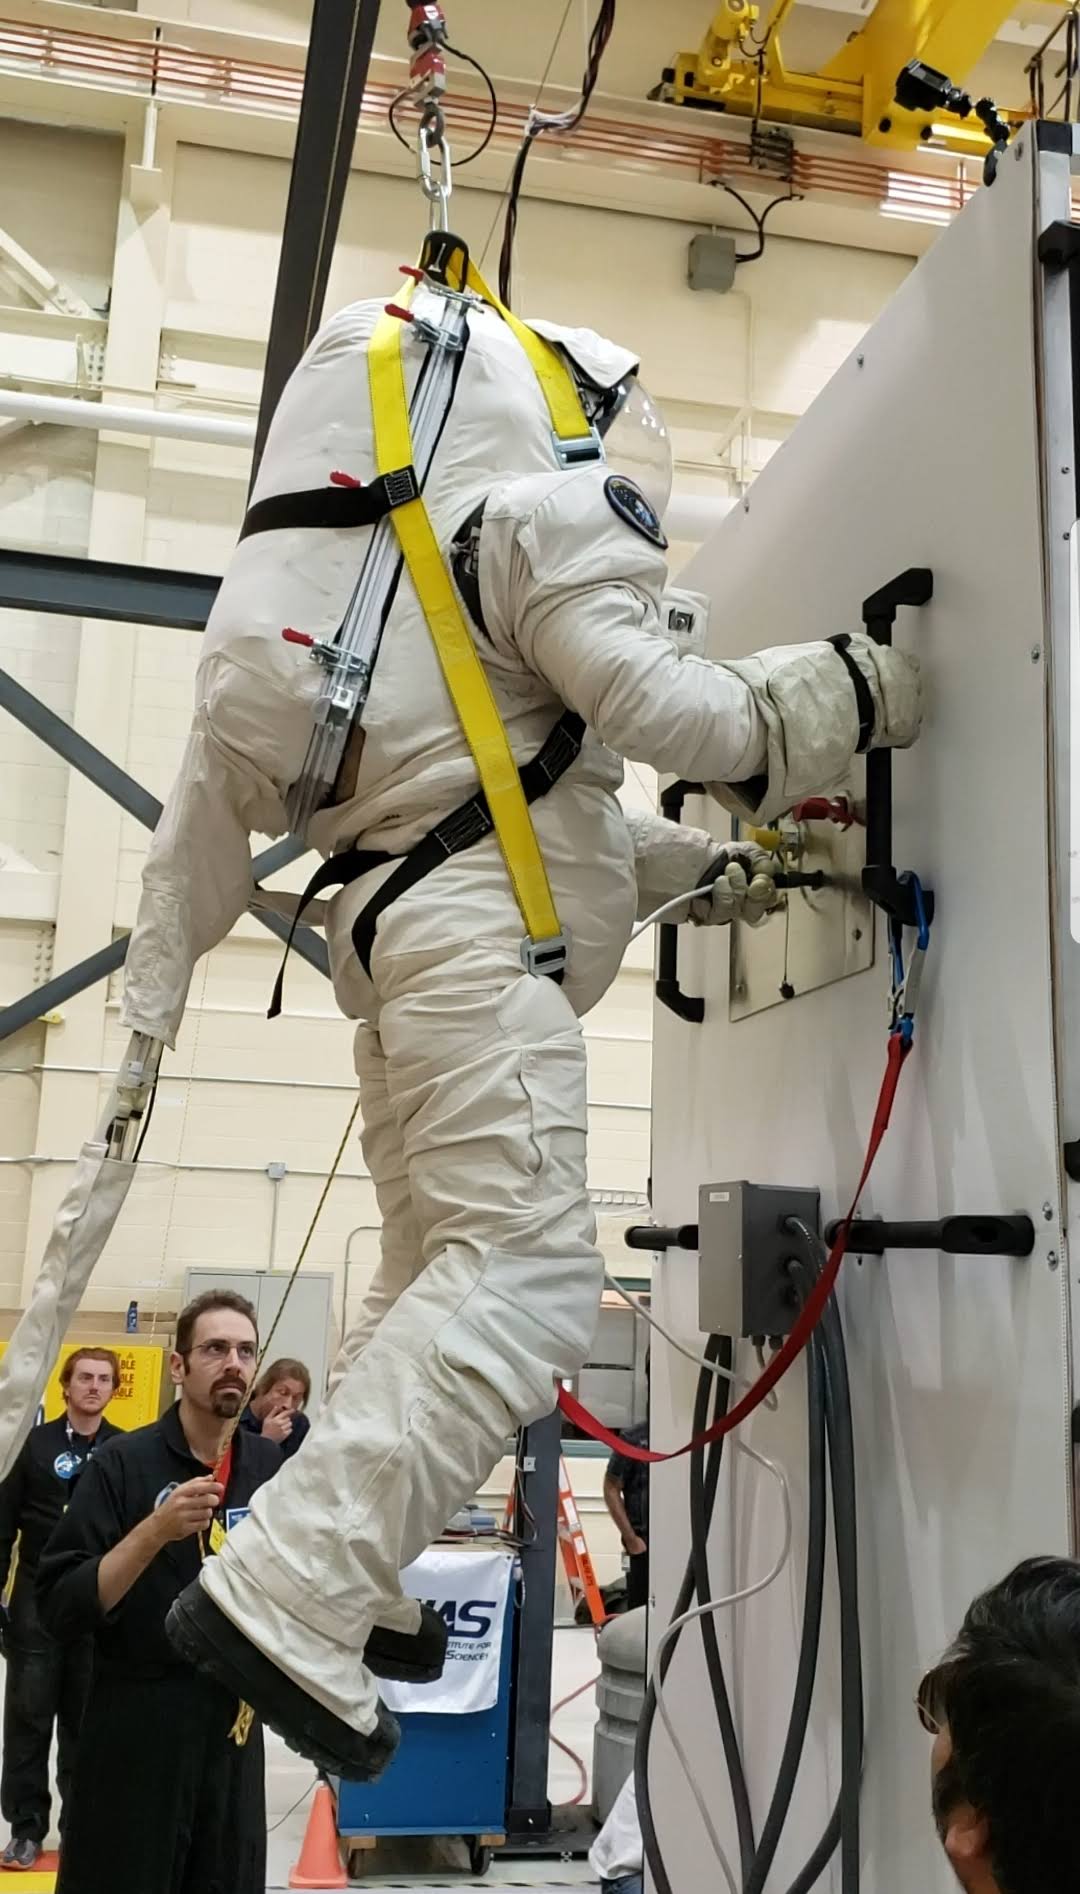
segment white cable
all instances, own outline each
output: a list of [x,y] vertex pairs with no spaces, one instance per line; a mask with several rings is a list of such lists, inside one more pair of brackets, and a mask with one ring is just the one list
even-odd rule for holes
[[[738,1389],[747,1390],[756,1384],[719,1363],[711,1362],[678,1340],[643,1303],[639,1298],[619,1284],[615,1278],[605,1271],[605,1286],[622,1299],[646,1325],[660,1334],[670,1347],[690,1361],[700,1370],[704,1370],[729,1381]],[[773,1389],[761,1404],[774,1413],[779,1406],[778,1393]]]
[[660,1661],[663,1652],[672,1639],[689,1623],[744,1602],[768,1588],[782,1573],[790,1556],[793,1533],[790,1491],[786,1475],[779,1465],[741,1440],[735,1440],[737,1449],[769,1472],[779,1484],[784,1516],[783,1542],[779,1556],[765,1577],[724,1597],[692,1608],[672,1621],[660,1638],[655,1653],[652,1679],[657,1710],[694,1798],[730,1894],[739,1894],[734,1875],[716,1830],[703,1792],[669,1715],[663,1692]]
[[714,882],[702,886],[698,886],[688,890],[684,893],[676,896],[657,909],[637,925],[630,936],[631,943],[669,913],[695,898],[713,894]]
[[[574,0],[566,0],[564,11],[553,41],[535,96],[529,109],[530,118],[537,111],[540,99],[552,68]],[[515,153],[514,163],[499,198],[477,267],[482,271],[498,224],[500,215],[509,193],[518,154]]]

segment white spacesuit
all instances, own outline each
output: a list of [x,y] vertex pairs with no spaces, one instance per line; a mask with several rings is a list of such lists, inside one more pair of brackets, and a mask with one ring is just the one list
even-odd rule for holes
[[[606,463],[562,470],[553,463],[551,417],[523,349],[496,311],[478,307],[424,498],[437,539],[473,609],[471,631],[518,765],[536,757],[569,710],[586,725],[579,752],[530,810],[569,954],[561,984],[523,965],[521,914],[494,834],[460,850],[375,912],[371,904],[403,855],[477,791],[477,774],[408,573],[397,581],[362,729],[334,806],[312,819],[308,837],[323,855],[360,848],[359,873],[332,900],[326,926],[336,996],[357,1029],[364,1148],[383,1218],[382,1259],[358,1325],[345,1341],[331,1396],[303,1449],[265,1489],[169,1619],[177,1647],[232,1686],[308,1756],[349,1776],[377,1773],[395,1737],[370,1673],[373,1626],[417,1658],[383,1674],[432,1674],[442,1657],[397,1576],[484,1482],[515,1428],[551,1410],[556,1380],[578,1370],[593,1337],[603,1275],[586,1181],[586,1053],[579,1020],[614,980],[636,917],[699,881],[719,853],[712,837],[619,807],[623,756],[712,785],[744,815],[775,813],[839,778],[860,746],[911,743],[919,728],[919,680],[910,662],[854,636],[843,652],[819,643],[726,666],[680,655],[661,625],[665,546],[653,507]],[[204,638],[193,733],[145,867],[143,900],[127,960],[126,1023],[173,1044],[196,958],[223,938],[251,898],[249,833],[279,834],[310,736],[318,669],[281,628],[334,637],[370,531],[285,525],[241,540]],[[254,500],[324,487],[334,469],[367,482],[375,469],[365,353],[383,305],[363,302],[338,314],[319,335],[285,390],[271,430]],[[587,407],[633,381],[635,358],[591,333],[542,326],[579,378]],[[698,920],[764,913],[773,890],[734,867],[695,908]],[[406,382],[424,353],[405,339]]]

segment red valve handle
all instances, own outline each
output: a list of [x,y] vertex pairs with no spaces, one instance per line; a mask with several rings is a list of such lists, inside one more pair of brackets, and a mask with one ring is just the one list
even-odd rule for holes
[[358,489],[362,487],[363,483],[360,479],[343,471],[335,470],[329,476],[331,484],[341,488]]
[[425,280],[425,276],[423,270],[415,266],[409,265],[399,265],[400,273],[421,285]]
[[285,627],[281,634],[283,641],[311,649],[316,642],[313,636],[302,632],[290,627]]
[[845,796],[832,799],[821,797],[810,797],[796,804],[791,812],[795,822],[810,821],[831,821],[846,830],[860,821],[859,811]]
[[415,318],[409,310],[391,302],[385,306],[385,313],[400,320],[411,323]]

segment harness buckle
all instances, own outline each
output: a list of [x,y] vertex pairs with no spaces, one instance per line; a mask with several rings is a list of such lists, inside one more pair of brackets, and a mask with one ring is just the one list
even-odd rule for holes
[[529,974],[539,977],[558,978],[564,973],[568,962],[570,940],[567,932],[536,941],[527,937],[522,941],[520,952],[522,964]]
[[414,467],[411,465],[389,472],[383,476],[383,486],[388,507],[392,511],[403,505],[409,504],[418,497],[420,491]]
[[554,430],[551,437],[556,464],[562,469],[568,470],[579,466],[605,462],[605,456],[602,440],[596,427],[592,424],[587,435],[578,435],[563,440]]

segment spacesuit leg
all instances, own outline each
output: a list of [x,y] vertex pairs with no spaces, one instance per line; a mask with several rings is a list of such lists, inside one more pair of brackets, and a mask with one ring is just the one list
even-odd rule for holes
[[380,1258],[356,1319],[347,1329],[330,1373],[328,1393],[332,1395],[383,1319],[424,1266],[422,1236],[413,1206],[403,1141],[391,1106],[386,1079],[386,1063],[377,1029],[364,1023],[357,1028],[354,1055],[360,1090],[362,1124],[361,1145],[375,1189],[381,1219]]
[[616,972],[634,914],[635,894],[628,839],[620,817],[596,838],[596,819],[565,835],[568,887],[557,886],[560,913],[574,938],[575,975],[565,990],[522,971],[520,925],[497,852],[478,848],[393,904],[381,917],[373,959],[371,1003],[384,1056],[387,1094],[402,1141],[426,1267],[389,1309],[318,1418],[303,1448],[261,1492],[202,1576],[202,1596],[298,1689],[354,1731],[370,1729],[376,1702],[372,1680],[358,1660],[369,1632],[398,1592],[398,1576],[486,1481],[516,1428],[551,1410],[556,1380],[577,1371],[592,1341],[603,1279],[586,1179],[586,1056],[577,1012],[596,1002]]

